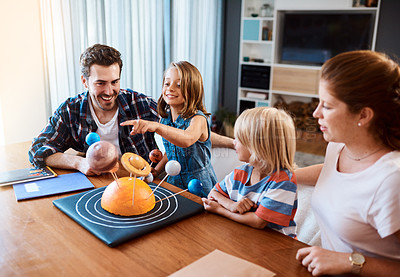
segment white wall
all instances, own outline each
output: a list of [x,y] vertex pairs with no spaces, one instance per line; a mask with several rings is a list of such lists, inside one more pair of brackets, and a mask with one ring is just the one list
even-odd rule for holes
[[45,108],[45,85],[40,18],[40,11],[39,0],[21,0],[3,1],[0,1],[0,35],[1,39],[0,46],[0,120],[4,121],[0,123],[0,145],[4,144],[8,144],[32,140],[46,124],[47,118]]

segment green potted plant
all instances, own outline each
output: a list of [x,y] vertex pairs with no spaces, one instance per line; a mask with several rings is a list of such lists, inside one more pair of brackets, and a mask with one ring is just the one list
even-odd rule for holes
[[234,136],[234,124],[236,120],[237,116],[236,114],[231,112],[227,109],[224,107],[222,107],[216,111],[215,115],[217,122],[217,126],[221,126],[217,130],[222,134],[233,138]]

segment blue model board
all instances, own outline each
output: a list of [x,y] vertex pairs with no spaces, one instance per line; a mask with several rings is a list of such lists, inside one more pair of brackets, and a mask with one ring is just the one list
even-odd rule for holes
[[[203,206],[180,195],[175,195],[156,204],[152,210],[145,214],[130,217],[114,215],[101,208],[101,197],[106,187],[100,188],[59,199],[53,201],[53,204],[59,209],[110,247],[114,247],[122,243],[166,226],[203,211]],[[173,195],[174,193],[162,187],[159,187],[155,192],[156,201],[165,197]],[[153,182],[148,185],[153,189],[157,186]]]

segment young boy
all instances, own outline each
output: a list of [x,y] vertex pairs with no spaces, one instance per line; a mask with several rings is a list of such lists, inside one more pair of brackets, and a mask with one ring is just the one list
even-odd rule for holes
[[203,203],[206,210],[226,217],[243,224],[262,229],[268,227],[291,237],[296,238],[296,225],[293,219],[297,208],[297,186],[294,172],[294,158],[296,145],[294,124],[292,119],[285,111],[274,108],[259,107],[244,111],[238,118],[235,124],[235,148],[240,160],[248,163],[236,168],[211,190],[207,198],[203,198]]

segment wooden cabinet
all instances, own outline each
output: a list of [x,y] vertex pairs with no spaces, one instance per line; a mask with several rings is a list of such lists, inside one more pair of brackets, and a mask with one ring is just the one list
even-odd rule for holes
[[292,67],[288,67],[274,66],[273,69],[272,79],[272,83],[271,88],[274,93],[280,93],[289,92],[310,94],[314,97],[318,94],[318,90],[320,73],[320,69],[315,69]]

